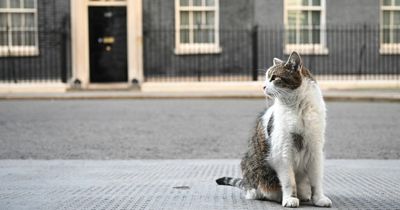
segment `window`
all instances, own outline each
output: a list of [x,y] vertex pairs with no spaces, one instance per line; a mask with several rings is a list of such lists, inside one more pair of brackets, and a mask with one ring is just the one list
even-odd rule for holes
[[285,30],[285,53],[290,53],[294,50],[298,51],[303,54],[327,54],[326,43],[325,20],[325,0],[285,0],[285,12],[284,16]]
[[400,54],[400,0],[382,0],[381,11],[381,45],[380,52],[383,54]]
[[36,0],[0,0],[0,56],[21,56],[34,55],[38,54],[38,46],[37,23],[37,5]]
[[176,14],[176,45],[175,54],[188,54],[211,53],[217,53],[221,52],[219,45],[219,13],[218,9],[219,5],[219,0],[175,0]]

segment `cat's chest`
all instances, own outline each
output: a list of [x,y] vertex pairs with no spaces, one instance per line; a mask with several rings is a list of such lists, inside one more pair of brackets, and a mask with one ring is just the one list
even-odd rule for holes
[[308,106],[310,107],[305,107],[301,109],[292,110],[288,110],[282,109],[283,110],[278,110],[277,115],[277,126],[285,133],[294,133],[299,134],[306,135],[321,131],[324,126],[324,122],[325,118],[324,113],[321,108],[313,106]]

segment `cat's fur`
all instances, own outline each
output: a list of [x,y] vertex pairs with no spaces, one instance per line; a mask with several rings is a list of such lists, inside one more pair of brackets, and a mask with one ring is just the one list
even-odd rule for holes
[[286,62],[274,58],[274,65],[267,70],[264,91],[273,103],[258,117],[254,133],[249,142],[248,149],[241,162],[243,179],[224,177],[217,180],[217,184],[235,186],[245,190],[247,199],[264,199],[281,202],[284,207],[299,207],[299,200],[306,201],[310,200],[317,206],[331,207],[332,203],[330,199],[324,195],[322,186],[323,168],[323,151],[325,127],[325,106],[320,89],[309,70],[304,67],[300,55],[294,51]]

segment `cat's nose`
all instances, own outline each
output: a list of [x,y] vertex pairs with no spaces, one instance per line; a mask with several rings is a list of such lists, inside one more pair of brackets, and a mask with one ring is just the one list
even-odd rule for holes
[[267,89],[266,88],[266,86],[263,86],[263,90]]

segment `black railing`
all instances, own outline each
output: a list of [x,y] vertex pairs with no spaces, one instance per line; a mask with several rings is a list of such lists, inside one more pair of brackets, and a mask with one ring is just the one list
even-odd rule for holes
[[17,36],[13,37],[14,41],[19,38],[19,36],[26,40],[31,40],[30,45],[17,44],[12,45],[7,42],[11,33],[0,33],[0,40],[7,44],[0,46],[0,83],[20,83],[63,82],[65,83],[71,77],[70,66],[70,45],[68,32],[59,30],[49,31],[32,32],[26,33],[22,32]]
[[[197,45],[193,48],[180,49],[176,44],[176,30],[161,29],[157,30],[144,29],[143,53],[145,81],[165,82],[175,81],[246,81],[263,80],[265,69],[272,65],[272,61],[274,57],[285,59],[292,50],[297,49],[302,56],[304,63],[319,79],[336,80],[364,80],[368,79],[389,80],[400,80],[400,44],[381,44],[382,34],[379,26],[363,25],[350,26],[330,26],[322,31],[321,41],[323,48],[317,45],[291,48],[286,48],[288,43],[284,27],[255,27],[248,29],[223,29],[219,31],[219,45]],[[67,82],[71,77],[71,51],[70,32],[59,30],[42,30],[37,33],[38,47],[17,47],[4,51],[8,46],[0,46],[0,83],[49,82]],[[400,33],[393,29],[392,40],[400,42]],[[1,43],[7,43],[6,33],[0,33]]]
[[[144,70],[146,81],[166,82],[171,81],[241,81],[262,80],[265,69],[272,65],[272,61],[274,57],[285,59],[292,50],[297,50],[302,55],[305,66],[311,69],[314,74],[321,79],[335,80],[388,79],[400,79],[400,48],[395,48],[396,44],[381,44],[381,31],[379,26],[363,25],[347,25],[343,26],[332,26],[321,30],[322,35],[318,38],[320,44],[307,44],[295,45],[288,43],[289,38],[283,27],[255,27],[251,29],[223,29],[219,31],[220,51],[213,48],[205,48],[206,44],[198,44],[185,53],[180,52],[176,43],[176,30],[144,30]],[[400,33],[390,35],[400,42]]]

